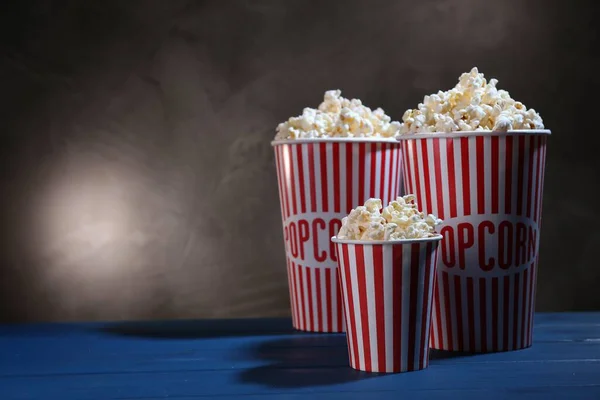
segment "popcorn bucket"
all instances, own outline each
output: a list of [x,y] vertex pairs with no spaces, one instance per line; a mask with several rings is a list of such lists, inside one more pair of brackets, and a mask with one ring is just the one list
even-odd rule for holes
[[454,351],[489,352],[516,350],[531,346],[535,299],[546,149],[548,130],[528,130],[503,132],[457,132],[450,134],[423,134],[407,135],[400,138],[404,160],[406,191],[415,193],[423,212],[434,214],[445,221],[438,230],[442,235],[441,254],[435,288],[432,321],[431,348]]
[[438,235],[431,238],[384,241],[356,241],[331,238],[337,245],[339,272],[342,288],[345,316],[347,323],[347,340],[351,368],[372,372],[402,372],[426,369],[429,362],[429,343],[431,310],[437,260],[438,246],[442,236]]
[[273,141],[281,206],[293,326],[299,330],[315,332],[344,332],[344,325],[338,281],[336,251],[329,238],[336,235],[341,225],[341,220],[355,207],[362,204],[370,197],[381,198],[385,204],[401,194],[401,160],[400,143],[392,139],[369,139],[365,138],[343,139],[323,138]]

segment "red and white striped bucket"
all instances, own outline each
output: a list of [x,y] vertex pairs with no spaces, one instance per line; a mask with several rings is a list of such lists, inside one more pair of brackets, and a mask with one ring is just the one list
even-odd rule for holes
[[350,241],[331,238],[337,245],[339,272],[342,288],[344,309],[347,323],[347,336],[350,364],[352,368],[372,372],[402,372],[426,369],[429,362],[429,343],[431,310],[437,260],[437,251],[441,236],[431,238],[391,241]]
[[364,203],[370,197],[382,198],[384,205],[401,194],[402,183],[400,143],[394,140],[346,139],[325,139],[272,141],[275,153],[287,264],[293,325],[296,329],[315,332],[344,332],[344,324],[338,280],[335,247],[329,238],[337,234],[343,218],[355,207]]
[[435,290],[431,342],[431,348],[455,351],[486,352],[516,350],[531,346],[535,299],[542,206],[542,199],[547,138],[550,132],[546,130],[501,132],[458,132],[451,134],[420,134],[401,137],[404,160],[405,187],[408,192],[416,194],[421,208],[427,213],[432,213],[445,220],[438,231],[443,235],[439,268]]

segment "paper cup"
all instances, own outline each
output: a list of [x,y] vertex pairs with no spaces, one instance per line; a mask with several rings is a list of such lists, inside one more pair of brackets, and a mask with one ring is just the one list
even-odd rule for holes
[[437,251],[441,236],[431,238],[393,241],[351,241],[332,238],[337,247],[339,272],[342,289],[342,295],[347,326],[347,340],[351,367],[358,370],[373,372],[403,372],[419,370],[427,368],[429,360],[429,340],[432,299],[437,259]]
[[431,348],[454,351],[487,352],[515,350],[531,346],[535,299],[542,206],[542,198],[547,138],[551,131],[545,130],[494,132],[458,132],[450,134],[415,134],[401,137],[405,171],[405,187],[408,192],[416,194],[420,207],[427,213],[434,213],[445,221],[438,231],[443,235],[440,261],[435,291],[431,343]]
[[402,194],[400,144],[394,140],[345,139],[317,139],[309,140],[272,141],[275,153],[287,264],[293,325],[296,329],[315,332],[344,332],[344,324],[338,280],[335,246],[330,242],[330,238],[338,233],[343,218],[355,207],[364,203],[370,197],[381,198],[384,204]]

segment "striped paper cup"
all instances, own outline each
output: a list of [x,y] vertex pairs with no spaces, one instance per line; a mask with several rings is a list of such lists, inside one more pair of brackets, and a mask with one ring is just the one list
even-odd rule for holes
[[405,171],[405,189],[420,198],[420,206],[425,212],[435,214],[444,220],[439,230],[443,236],[440,261],[435,291],[431,341],[432,348],[455,351],[488,352],[516,350],[531,346],[542,208],[542,198],[548,130],[528,130],[503,132],[457,132],[450,134],[415,134],[401,137]]
[[325,138],[278,141],[272,142],[275,153],[283,227],[293,325],[296,329],[315,332],[344,332],[344,324],[338,280],[335,246],[329,239],[336,234],[341,226],[341,220],[356,206],[362,204],[370,197],[381,198],[385,204],[401,194],[401,176],[400,143],[392,139],[338,139]]
[[347,340],[351,368],[372,372],[404,372],[426,369],[429,362],[429,343],[431,310],[437,260],[438,245],[442,237],[439,235],[431,238],[389,241],[359,241],[331,239],[337,246],[340,281],[342,286],[343,302],[347,327]]

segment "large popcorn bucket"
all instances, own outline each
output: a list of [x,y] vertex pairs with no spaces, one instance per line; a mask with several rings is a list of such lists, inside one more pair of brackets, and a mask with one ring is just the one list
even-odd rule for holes
[[405,187],[408,192],[415,193],[423,210],[445,220],[439,230],[442,235],[441,256],[435,288],[432,321],[431,348],[455,351],[486,352],[516,350],[531,346],[536,287],[546,149],[548,130],[529,130],[503,132],[457,132],[450,134],[416,134],[401,137],[405,171]]
[[272,142],[275,153],[287,264],[288,278],[293,325],[296,329],[315,332],[344,332],[344,325],[337,271],[336,249],[329,239],[338,233],[343,218],[355,207],[362,204],[370,197],[381,198],[385,204],[401,194],[402,183],[400,143],[392,139],[343,139],[324,138],[277,141]]
[[430,238],[389,241],[356,241],[331,238],[337,245],[339,272],[342,288],[345,316],[347,323],[347,340],[351,368],[372,372],[402,372],[426,369],[429,362],[429,343],[431,310],[436,268],[438,247],[441,235]]

